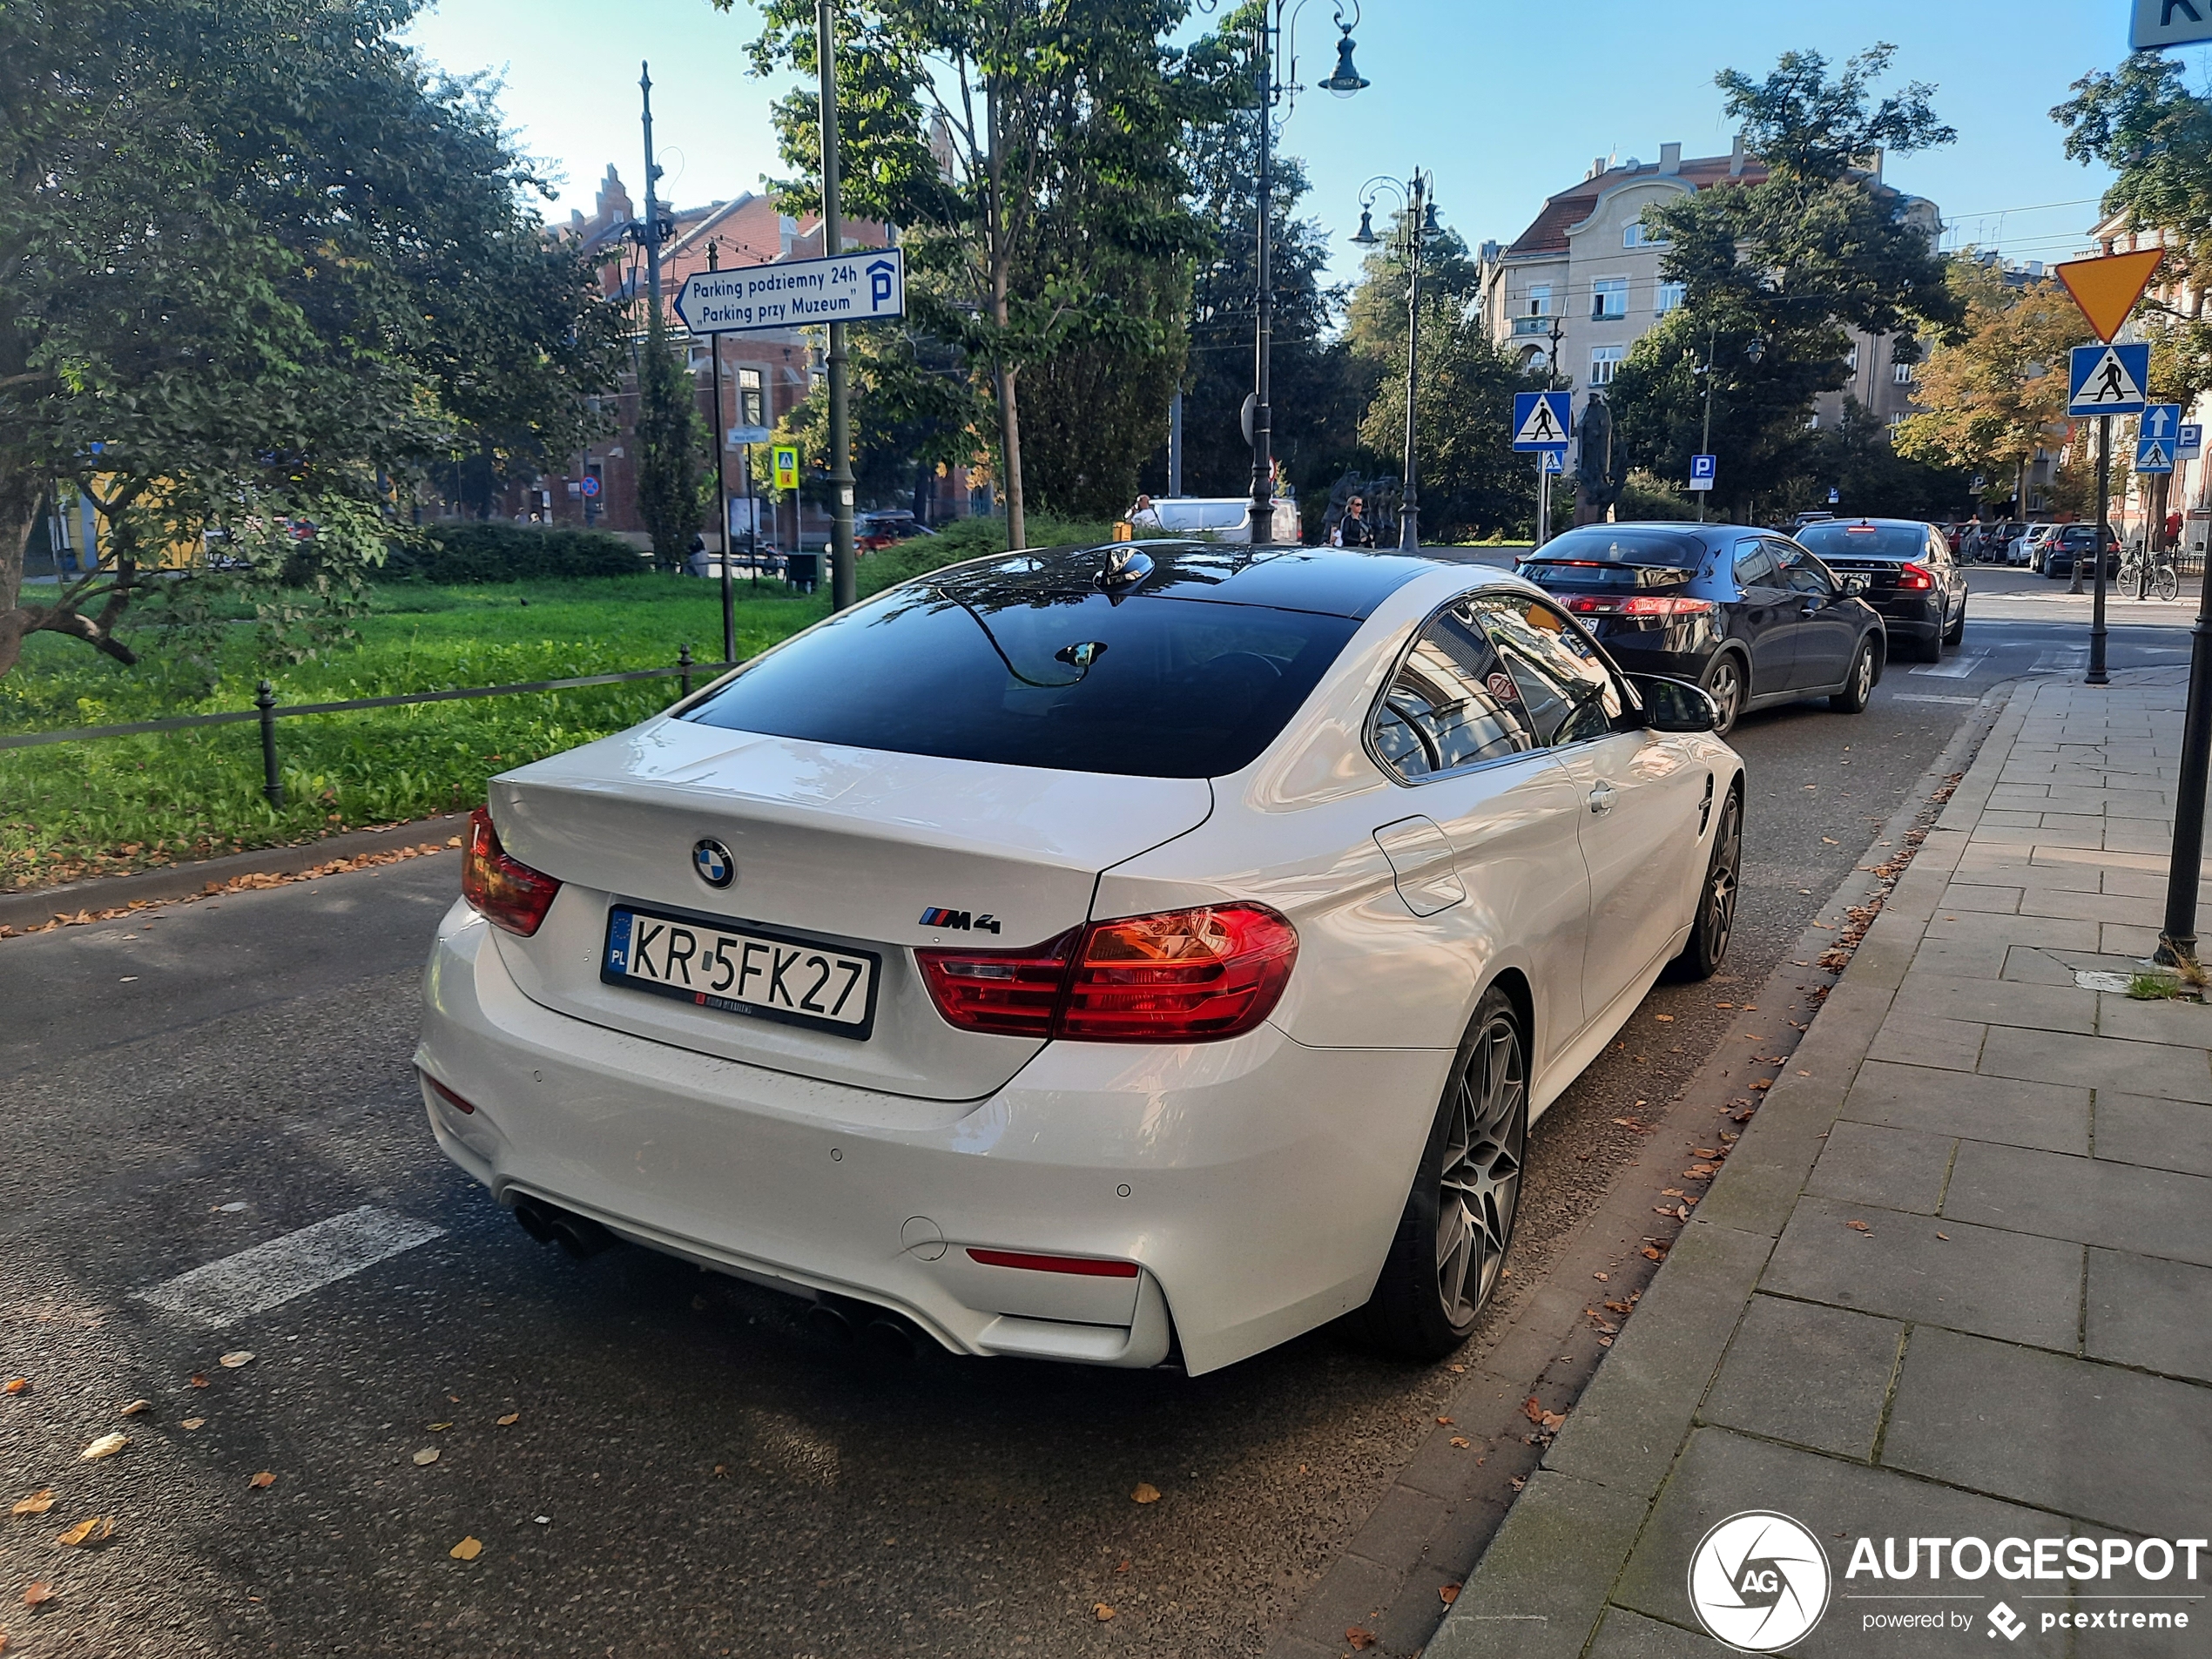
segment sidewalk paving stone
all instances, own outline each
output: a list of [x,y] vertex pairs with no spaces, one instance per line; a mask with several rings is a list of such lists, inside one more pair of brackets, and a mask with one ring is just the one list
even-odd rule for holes
[[1575,1659],[1602,1611],[1614,1576],[1646,1518],[1647,1501],[1639,1493],[1541,1471],[1532,1477],[1483,1557],[1482,1571],[1463,1588],[1445,1626],[1426,1650],[1426,1659]]
[[1974,1072],[1989,1028],[1984,1024],[1931,1016],[1912,1008],[1901,997],[1896,1008],[1885,1021],[1868,1052],[1869,1060],[1966,1072]]
[[1901,1322],[1763,1294],[1755,1296],[1727,1352],[1701,1420],[1865,1461],[1872,1454],[1905,1329]]
[[2212,1008],[2202,1004],[2181,1001],[2137,1000],[2121,994],[2098,993],[2097,1033],[2102,1036],[2212,1049]]
[[[2030,1237],[2001,1229],[1808,1197],[1799,1202],[1760,1282],[1761,1290],[1871,1313],[2071,1351],[2077,1345],[2083,1251],[2074,1241]],[[1865,1223],[1865,1233],[1850,1226],[1852,1220]]]
[[2204,1382],[2212,1382],[2212,1325],[2204,1316],[2212,1306],[2212,1268],[2094,1248],[2088,1252],[2085,1352],[2090,1357]]
[[1618,1608],[1609,1608],[1588,1651],[1588,1659],[1714,1659],[1715,1643],[1705,1633],[1662,1622]]
[[1943,1330],[1918,1329],[1909,1340],[1881,1453],[1882,1464],[2114,1527],[2168,1537],[2204,1534],[2205,1471],[2212,1467],[2212,1389]]
[[2089,1143],[2091,1092],[2088,1088],[2021,1081],[1869,1061],[1860,1070],[1841,1116],[1856,1121],[2086,1155]]
[[2176,1103],[2099,1090],[2095,1109],[2094,1152],[2100,1158],[2212,1177],[2212,1109],[2193,1103]]
[[1986,1076],[2087,1087],[2115,1086],[2161,1097],[2212,1103],[2212,1055],[2202,1049],[1993,1026],[1981,1049],[1979,1071]]
[[2063,1239],[2212,1265],[2212,1179],[2138,1165],[1969,1141],[1959,1146],[1944,1204],[1944,1217],[2006,1230],[2017,1235],[2039,1235],[2038,1244]]
[[1806,1192],[1846,1204],[1871,1204],[1898,1211],[1933,1216],[1939,1209],[1956,1140],[1921,1131],[1844,1121],[1836,1122],[1812,1170]]
[[1912,973],[1898,986],[1898,1004],[1924,1017],[2090,1034],[2098,1030],[2098,994],[2069,982],[2048,987],[1979,979],[1956,979],[1924,973]]

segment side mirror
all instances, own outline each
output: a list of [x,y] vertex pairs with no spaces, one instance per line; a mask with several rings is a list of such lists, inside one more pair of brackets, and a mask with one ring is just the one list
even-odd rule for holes
[[1629,676],[1642,704],[1646,729],[1671,732],[1712,732],[1719,722],[1719,708],[1709,692],[1691,683],[1669,678],[1641,674]]
[[1841,593],[1844,596],[1854,597],[1862,596],[1868,589],[1868,580],[1864,575],[1844,575],[1839,578]]

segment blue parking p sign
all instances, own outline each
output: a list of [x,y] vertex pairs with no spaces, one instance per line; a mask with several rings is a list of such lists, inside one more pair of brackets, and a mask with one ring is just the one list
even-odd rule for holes
[[1716,456],[1702,454],[1691,456],[1689,488],[1694,491],[1710,491],[1714,487],[1716,475]]

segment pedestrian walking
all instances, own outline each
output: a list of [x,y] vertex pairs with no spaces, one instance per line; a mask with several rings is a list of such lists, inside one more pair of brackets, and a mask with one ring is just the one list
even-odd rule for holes
[[1355,494],[1346,502],[1345,511],[1332,535],[1332,544],[1339,547],[1372,549],[1376,545],[1373,527],[1366,517],[1364,498]]

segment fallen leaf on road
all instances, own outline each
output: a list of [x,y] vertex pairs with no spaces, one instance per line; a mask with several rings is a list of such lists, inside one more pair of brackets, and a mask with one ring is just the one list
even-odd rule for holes
[[496,1425],[502,1426],[514,1426],[519,1420],[519,1413],[512,1413],[496,1419]]
[[133,1416],[143,1413],[150,1409],[150,1402],[141,1398],[119,1407],[119,1414],[126,1416]]
[[202,1373],[193,1373],[189,1379],[190,1386],[196,1388],[205,1388],[210,1386],[208,1380]]
[[1378,1639],[1372,1633],[1362,1628],[1355,1626],[1346,1628],[1345,1637],[1347,1643],[1356,1650],[1363,1650],[1374,1645]]
[[1538,1398],[1532,1394],[1525,1401],[1521,1409],[1524,1415],[1533,1423],[1541,1423],[1546,1414]]
[[441,1432],[453,1426],[452,1422],[438,1422],[427,1425],[428,1432]]
[[1449,1370],[1455,1373],[1464,1373],[1466,1367],[1463,1364],[1454,1364],[1448,1366]]
[[1949,1235],[1942,1233],[1939,1231],[1934,1235],[1938,1239],[1949,1242]]
[[248,1485],[254,1489],[263,1489],[272,1487],[275,1482],[276,1478],[273,1473],[265,1470],[256,1473],[251,1479]]
[[53,1599],[54,1594],[49,1583],[39,1581],[30,1584],[25,1589],[22,1598],[24,1605],[36,1608]]
[[55,1542],[57,1546],[74,1547],[91,1541],[98,1541],[113,1534],[116,1524],[112,1518],[91,1516],[56,1536]]
[[0,1386],[0,1391],[9,1395],[17,1395],[28,1391],[31,1385],[27,1378],[17,1377],[8,1381],[3,1386]]
[[1640,1253],[1648,1259],[1656,1262],[1664,1260],[1665,1251],[1653,1245],[1646,1245],[1641,1249]]
[[1665,1014],[1656,1014],[1654,1017],[1657,1022],[1673,1022],[1676,1016]]
[[472,1535],[465,1536],[448,1551],[448,1557],[465,1561],[474,1561],[481,1554],[483,1547],[482,1541]]
[[720,1479],[727,1479],[727,1468],[725,1465],[718,1463],[713,1467],[711,1478]]
[[1434,1420],[1439,1426],[1455,1426],[1453,1420],[1451,1417],[1440,1415]]
[[206,1420],[202,1418],[195,1417],[182,1420],[180,1426],[188,1430],[195,1430],[204,1426]]
[[1092,1610],[1093,1616],[1096,1621],[1103,1622],[1112,1619],[1115,1615],[1115,1609],[1110,1606],[1102,1602],[1094,1604]]
[[1130,1494],[1132,1501],[1141,1505],[1153,1503],[1159,1501],[1162,1495],[1158,1490],[1148,1482],[1139,1482]]
[[252,1361],[255,1357],[252,1352],[240,1350],[225,1353],[220,1356],[219,1362],[222,1367],[233,1369],[242,1367]]
[[0,1653],[4,1653],[8,1646],[9,1638],[4,1629],[0,1629]]
[[438,1460],[439,1453],[435,1448],[424,1448],[413,1454],[413,1461],[418,1466],[427,1466]]
[[1466,1449],[1471,1446],[1471,1441],[1467,1437],[1454,1436],[1450,1438],[1449,1444],[1455,1448]]
[[1526,1476],[1515,1476],[1511,1479],[1510,1484],[1512,1490],[1517,1493],[1524,1488],[1526,1482]]
[[1662,1196],[1680,1198],[1687,1196],[1682,1189],[1662,1189]]
[[1625,1315],[1632,1312],[1633,1303],[1607,1299],[1603,1305],[1607,1309],[1619,1314]]
[[18,1501],[12,1507],[11,1514],[16,1516],[43,1514],[51,1508],[54,1495],[50,1488],[44,1488]]
[[1846,1222],[1846,1226],[1854,1231],[1863,1233],[1871,1233],[1870,1224],[1862,1220],[1853,1219]]
[[1116,1568],[1116,1574],[1126,1574],[1130,1570],[1131,1563],[1129,1558],[1123,1558]]
[[1752,1082],[1749,1086],[1752,1090],[1763,1090],[1770,1089],[1773,1079],[1759,1079]]
[[80,1460],[96,1460],[114,1455],[130,1443],[127,1437],[120,1433],[111,1433],[94,1440],[80,1452]]
[[1448,1607],[1455,1602],[1462,1587],[1458,1583],[1439,1586],[1439,1595],[1443,1604]]

